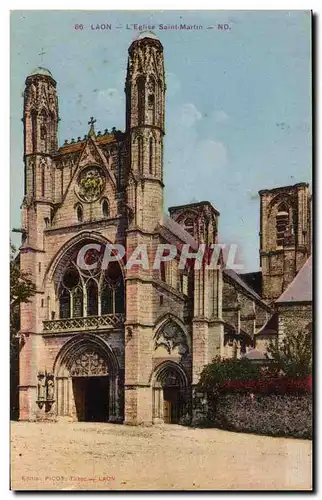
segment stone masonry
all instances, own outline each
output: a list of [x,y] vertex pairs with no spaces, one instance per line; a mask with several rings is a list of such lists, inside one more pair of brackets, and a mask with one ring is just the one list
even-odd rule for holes
[[[310,208],[307,184],[261,192],[261,257],[264,281],[262,298],[235,272],[222,266],[210,270],[204,260],[199,268],[189,262],[184,269],[179,269],[179,260],[184,244],[196,253],[199,244],[209,245],[216,242],[220,214],[208,201],[172,207],[168,218],[163,212],[163,139],[165,132],[165,78],[163,46],[154,34],[148,32],[140,35],[130,46],[125,86],[126,104],[126,130],[95,131],[95,120],[90,118],[88,135],[58,146],[59,111],[55,80],[49,70],[38,68],[27,77],[24,98],[24,138],[25,194],[22,207],[22,244],[20,250],[20,268],[32,276],[36,285],[36,294],[30,302],[21,305],[20,356],[20,376],[19,391],[21,420],[83,420],[121,422],[132,425],[180,421],[200,409],[197,386],[202,368],[216,357],[243,357],[253,346],[256,332],[264,326],[273,313],[271,300],[279,295],[309,254],[310,228]],[[145,248],[152,263],[159,243],[175,245],[178,252],[174,260],[165,263],[158,269],[136,265],[129,269],[125,264],[138,247]],[[122,245],[127,251],[122,261],[110,263],[106,269],[100,264],[108,244]],[[286,206],[281,206],[279,228],[284,227],[287,214],[288,244],[277,249],[274,241],[275,222],[279,205],[285,197]],[[86,246],[85,269],[78,263],[79,251]]]

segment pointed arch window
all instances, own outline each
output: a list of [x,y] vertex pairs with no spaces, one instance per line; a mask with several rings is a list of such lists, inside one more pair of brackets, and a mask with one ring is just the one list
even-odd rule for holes
[[49,145],[50,149],[52,152],[56,150],[56,117],[54,113],[52,111],[49,116]]
[[101,314],[112,314],[113,312],[113,301],[114,303],[113,296],[113,290],[109,285],[109,284],[105,282],[101,292]]
[[102,204],[102,210],[103,216],[104,218],[108,218],[109,216],[109,204],[107,199],[103,199]]
[[40,137],[42,150],[46,150],[47,146],[47,122],[48,120],[46,112],[44,108],[41,112],[40,119]]
[[46,141],[47,137],[47,130],[46,125],[42,124],[40,129],[41,135],[40,133],[41,139],[41,140]]
[[189,218],[186,218],[184,223],[185,229],[187,232],[193,236],[194,234],[194,222],[192,218],[191,217],[187,217]]
[[97,316],[98,314],[98,287],[97,283],[94,279],[90,279],[87,284],[87,316]]
[[73,317],[82,317],[84,313],[83,312],[83,288],[80,286],[76,286],[78,287],[74,290],[73,297]]
[[[86,270],[77,266],[77,253],[74,259],[72,259],[63,273],[58,290],[59,312],[60,319],[87,317],[110,314],[123,314],[125,310],[125,290],[124,281],[120,265],[116,262],[111,262],[105,271],[100,264],[96,270]],[[86,261],[85,255],[85,262],[90,263]]]
[[44,197],[45,195],[45,168],[43,165],[41,173],[41,196]]
[[153,76],[150,76],[148,84],[148,123],[151,125],[155,125],[155,107],[156,109],[155,103],[156,105],[155,98],[155,93],[156,87],[155,80]]
[[153,139],[154,138],[150,137],[149,142],[149,173],[152,174],[153,172],[153,168],[154,154]]
[[139,124],[143,124],[145,120],[144,121],[145,113],[145,79],[143,76],[139,76],[137,80],[137,99],[138,97],[137,103],[138,123]]
[[81,223],[82,221],[83,223],[83,208],[81,204],[78,204],[76,207],[76,211],[77,221]]
[[70,303],[71,299],[69,290],[65,288],[64,287],[61,291],[60,295],[59,300],[60,318],[64,319],[70,317]]
[[37,148],[37,116],[36,111],[33,110],[31,113],[31,126],[32,144],[32,148],[33,152],[36,152]]
[[143,137],[139,136],[137,140],[138,146],[138,169],[140,174],[144,173],[143,172]]
[[278,208],[278,211],[276,217],[276,244],[279,248],[284,246],[286,234],[289,229],[290,223],[290,217],[289,208],[285,203],[281,203]]

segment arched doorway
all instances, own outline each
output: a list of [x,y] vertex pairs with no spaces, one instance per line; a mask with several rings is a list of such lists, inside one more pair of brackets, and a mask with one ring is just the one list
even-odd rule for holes
[[56,393],[56,410],[58,418],[67,417],[73,420],[96,422],[118,422],[122,420],[121,384],[117,360],[112,350],[103,339],[95,335],[86,334],[74,338],[66,343],[62,348],[57,358],[55,365]]
[[154,374],[152,383],[153,389],[153,422],[156,423],[160,422],[177,424],[184,415],[186,408],[188,384],[188,380],[185,371],[178,363],[171,361],[166,361],[157,367]]

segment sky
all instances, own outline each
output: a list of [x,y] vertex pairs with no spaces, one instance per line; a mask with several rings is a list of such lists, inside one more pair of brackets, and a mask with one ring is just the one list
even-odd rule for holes
[[[26,77],[38,66],[48,68],[57,82],[59,105],[59,144],[88,133],[90,116],[96,117],[96,130],[116,128],[125,130],[125,101],[124,88],[128,47],[145,25],[151,25],[164,47],[167,90],[166,97],[166,134],[164,140],[164,212],[170,206],[208,199],[220,212],[219,233],[221,243],[236,243],[245,272],[259,270],[259,190],[312,181],[311,112],[311,19],[308,11],[14,11],[11,15],[11,228],[21,228],[20,207],[23,197],[23,94]],[[164,30],[160,26],[181,24],[203,26],[198,30]],[[111,23],[111,30],[94,28]],[[14,244],[19,245],[19,234],[13,234]]]

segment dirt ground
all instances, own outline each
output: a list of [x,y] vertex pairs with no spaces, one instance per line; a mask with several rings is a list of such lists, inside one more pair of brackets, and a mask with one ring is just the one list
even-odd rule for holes
[[259,436],[227,432],[215,429],[195,429],[172,425],[148,427],[136,427],[99,423],[38,423],[14,422],[11,426],[11,489],[16,490],[214,490],[291,490],[311,490],[311,441]]

